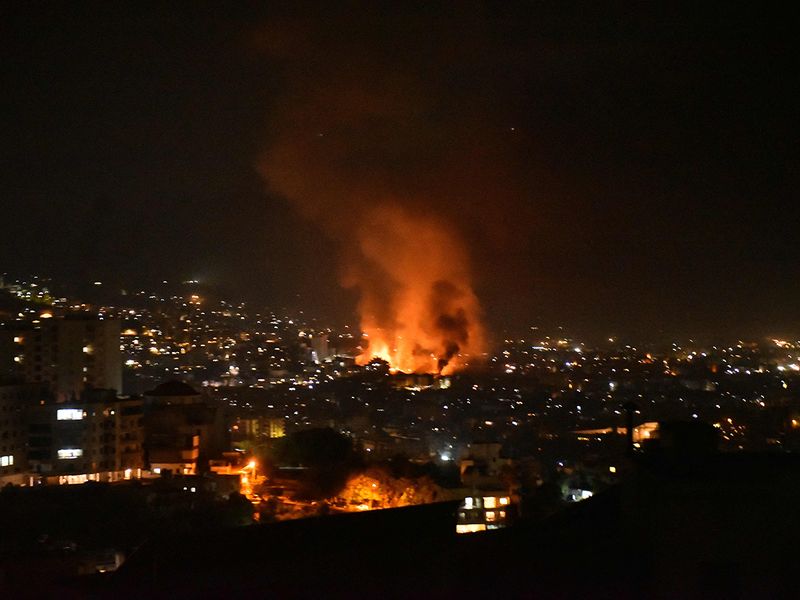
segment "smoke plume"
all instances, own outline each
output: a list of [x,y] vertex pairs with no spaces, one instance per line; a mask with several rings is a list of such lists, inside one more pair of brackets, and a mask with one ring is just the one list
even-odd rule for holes
[[403,29],[402,48],[419,53],[419,61],[391,46],[392,34],[383,28],[375,38],[333,28],[309,29],[296,20],[274,23],[258,40],[278,69],[284,94],[272,111],[271,138],[258,167],[272,192],[291,200],[304,215],[318,222],[341,245],[341,285],[358,290],[360,323],[365,336],[359,363],[379,357],[399,371],[449,374],[482,355],[486,342],[463,229],[457,225],[475,202],[484,203],[485,184],[479,182],[493,148],[480,133],[482,122],[471,113],[475,107],[463,106],[454,115],[442,103],[441,83],[432,68],[453,57],[454,45],[443,58],[439,44],[434,48],[412,46],[414,23]]
[[463,355],[475,355],[483,350],[483,336],[479,319],[479,304],[471,287],[465,251],[446,225],[431,217],[411,214],[394,202],[368,208],[360,215],[356,234],[357,258],[348,263],[344,284],[354,286],[360,291],[359,311],[362,329],[367,336],[368,346],[359,358],[360,362],[367,362],[374,356],[388,361],[392,367],[405,372],[451,373],[463,364]]

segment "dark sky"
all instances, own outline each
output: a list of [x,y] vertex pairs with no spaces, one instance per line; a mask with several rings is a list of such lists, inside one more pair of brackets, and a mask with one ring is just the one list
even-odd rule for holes
[[[344,96],[358,114],[358,126],[334,139],[360,161],[336,187],[375,171],[415,198],[408,203],[451,223],[468,248],[478,295],[495,338],[505,328],[522,332],[531,324],[562,325],[585,335],[800,335],[800,265],[798,185],[798,50],[790,18],[758,6],[719,9],[631,7],[632,3],[549,3],[470,2],[324,3],[165,3],[161,4],[5,2],[1,9],[2,126],[0,272],[48,274],[60,279],[107,280],[130,284],[167,278],[201,278],[267,303],[294,305],[325,318],[351,322],[355,294],[339,287],[341,233],[263,180],[263,160],[279,141],[320,134]],[[305,164],[298,177],[315,178]]]

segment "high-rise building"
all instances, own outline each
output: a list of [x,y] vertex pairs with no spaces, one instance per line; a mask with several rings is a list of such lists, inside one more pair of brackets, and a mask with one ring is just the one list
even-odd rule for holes
[[35,478],[50,483],[82,483],[86,481],[113,481],[140,477],[143,465],[143,401],[139,398],[120,398],[111,390],[87,390],[78,401],[33,405],[27,410],[28,432],[28,469]]
[[224,414],[221,406],[212,403],[186,383],[178,381],[168,381],[145,393],[145,444],[146,464],[156,473],[169,472],[188,475],[206,472],[209,459],[216,458],[229,449],[229,437]]
[[28,454],[27,450],[28,434],[27,414],[31,407],[38,406],[47,399],[48,395],[47,389],[40,385],[30,384],[10,383],[6,384],[0,383],[0,486],[10,483],[15,484],[24,484],[28,482]]
[[122,372],[120,344],[120,325],[118,321],[90,316],[69,315],[63,318],[43,319],[29,328],[13,332],[13,341],[16,349],[11,360],[16,362],[17,370],[27,382],[45,383],[50,386],[58,402],[77,400],[85,389],[106,389],[120,391],[122,384]]

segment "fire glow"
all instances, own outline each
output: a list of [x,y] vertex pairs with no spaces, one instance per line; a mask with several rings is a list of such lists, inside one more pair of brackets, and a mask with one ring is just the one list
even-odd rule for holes
[[[357,292],[357,310],[363,335],[358,363],[366,364],[378,357],[388,362],[392,371],[449,375],[467,365],[485,351],[485,336],[480,320],[480,308],[472,283],[467,245],[463,243],[466,207],[483,206],[490,194],[497,194],[498,185],[487,183],[501,163],[476,123],[484,123],[468,110],[457,118],[441,114],[439,74],[431,81],[414,69],[398,71],[392,57],[370,47],[371,40],[342,49],[340,33],[325,27],[309,31],[288,27],[264,30],[264,49],[274,64],[286,69],[286,92],[271,109],[269,142],[257,165],[271,192],[289,200],[302,216],[317,222],[339,249],[340,284]],[[446,69],[452,57],[434,55],[429,58]],[[483,221],[471,231],[485,231]],[[387,42],[381,37],[375,40],[381,48]]]
[[370,211],[358,231],[358,257],[345,275],[345,285],[357,288],[360,292],[359,311],[364,339],[363,351],[357,358],[358,364],[366,364],[376,358],[385,360],[393,371],[449,375],[465,366],[468,357],[483,351],[484,337],[479,318],[479,304],[471,286],[465,251],[452,233],[441,222],[428,217],[414,215],[394,205],[384,205]]

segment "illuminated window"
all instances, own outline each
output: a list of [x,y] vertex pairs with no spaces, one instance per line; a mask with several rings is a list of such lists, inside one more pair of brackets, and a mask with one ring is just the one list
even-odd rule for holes
[[505,519],[506,517],[506,511],[499,511],[499,518],[501,519]]
[[14,459],[13,455],[3,455],[5,456],[0,456],[0,467],[4,467],[11,466],[14,464]]
[[496,519],[496,513],[493,511],[487,511],[486,514],[486,521],[488,522],[495,521]]
[[509,504],[509,500],[510,501],[508,497],[502,497],[498,499],[501,506],[505,506]]
[[471,497],[466,497],[464,500],[464,508],[468,509],[472,509],[474,506],[473,498]]
[[493,497],[484,497],[483,499],[485,508],[487,508],[491,509],[496,508],[497,504],[497,498]]
[[70,448],[66,449],[58,449],[58,459],[74,459],[83,456],[83,450],[79,448]]
[[459,534],[477,532],[486,530],[486,524],[458,524],[456,527],[456,532]]
[[66,420],[83,420],[83,409],[73,409],[67,408],[65,409],[57,409],[57,420],[61,421]]
[[79,475],[68,475],[59,477],[59,484],[64,485],[80,484],[85,483],[89,480],[89,476],[85,474]]

